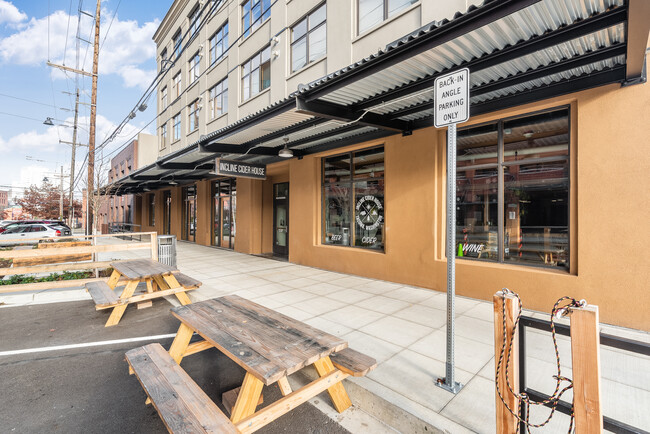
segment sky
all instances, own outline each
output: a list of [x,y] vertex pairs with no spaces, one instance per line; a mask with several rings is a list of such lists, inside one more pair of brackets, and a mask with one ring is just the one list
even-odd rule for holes
[[[59,141],[72,141],[74,110],[75,74],[50,67],[47,61],[75,68],[77,64],[76,35],[79,22],[79,66],[86,71],[92,71],[93,46],[94,30],[93,17],[78,13],[79,9],[94,16],[97,1],[87,0],[0,0],[0,190],[10,190],[15,195],[32,184],[40,185],[44,177],[58,184],[59,180],[54,174],[59,174],[62,166],[65,175],[70,176],[71,146]],[[156,48],[152,38],[173,0],[102,0],[101,6],[96,145],[101,144],[131,111],[154,79],[156,72]],[[102,165],[99,161],[107,161],[139,131],[155,134],[155,122],[147,126],[156,116],[155,92],[147,102],[148,108],[140,113],[125,126],[116,139],[108,143],[97,157],[97,166],[108,170],[109,162]],[[88,143],[92,78],[79,76],[80,99],[78,143]],[[80,171],[88,148],[76,147],[76,174]],[[75,189],[79,192],[86,186],[85,165]],[[42,124],[47,117],[53,118],[54,127]],[[64,182],[64,190],[69,190],[68,177]]]

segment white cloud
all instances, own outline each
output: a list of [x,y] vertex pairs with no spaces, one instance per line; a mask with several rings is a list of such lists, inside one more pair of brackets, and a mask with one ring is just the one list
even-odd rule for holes
[[[114,18],[109,31],[109,23],[113,16],[111,12],[103,11],[100,32],[100,40],[103,44],[100,52],[99,74],[117,74],[123,78],[125,86],[146,88],[154,78],[155,71],[144,69],[143,65],[155,58],[156,49],[152,37],[159,24],[158,20],[145,23],[141,26],[134,20],[119,21],[119,15]],[[77,23],[77,16],[69,17],[65,11],[56,11],[48,17],[32,18],[19,30],[0,40],[0,62],[13,64],[37,66],[49,60],[55,63],[75,66],[75,39]],[[80,62],[85,62],[81,67],[89,72],[92,68],[92,49],[85,42],[81,42]],[[80,27],[80,34],[83,39],[92,40],[94,36],[93,29],[93,21],[90,17],[82,16]],[[63,73],[53,73],[54,78],[63,78]],[[105,38],[107,30],[109,35]]]
[[0,24],[7,24],[14,25],[22,22],[27,19],[27,15],[25,13],[21,12],[10,2],[4,0],[0,0]]

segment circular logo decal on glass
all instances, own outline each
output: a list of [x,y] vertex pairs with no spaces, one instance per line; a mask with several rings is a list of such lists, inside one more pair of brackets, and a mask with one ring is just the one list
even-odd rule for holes
[[381,211],[383,208],[381,201],[376,197],[371,195],[367,195],[359,199],[356,205],[356,220],[358,225],[365,230],[375,230],[380,226],[383,220],[383,216],[381,215]]

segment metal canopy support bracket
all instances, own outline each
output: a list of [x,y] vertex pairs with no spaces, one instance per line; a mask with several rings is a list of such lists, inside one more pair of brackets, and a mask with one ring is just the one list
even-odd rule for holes
[[409,123],[401,120],[392,120],[388,117],[367,111],[352,111],[346,106],[320,101],[307,101],[300,97],[296,97],[296,108],[297,112],[334,120],[353,123],[359,125],[369,126],[392,131],[404,133],[406,135],[410,134],[411,128]]

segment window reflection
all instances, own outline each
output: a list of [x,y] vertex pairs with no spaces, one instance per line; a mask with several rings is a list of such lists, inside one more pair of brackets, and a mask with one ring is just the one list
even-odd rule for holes
[[[553,111],[465,129],[459,132],[457,158],[457,256],[468,257],[485,260],[554,267],[568,268],[569,253],[569,109]],[[502,230],[502,249],[498,240],[500,226]],[[499,187],[500,175],[503,186]]]

